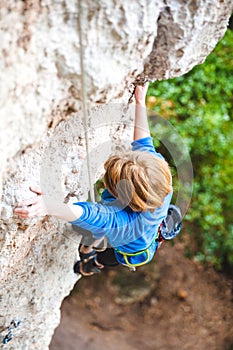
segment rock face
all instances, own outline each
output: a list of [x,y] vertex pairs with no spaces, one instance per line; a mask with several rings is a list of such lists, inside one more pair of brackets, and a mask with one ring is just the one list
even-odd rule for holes
[[[12,214],[15,203],[33,195],[27,190],[30,185],[37,184],[54,194],[54,198],[61,198],[67,201],[74,195],[80,200],[86,200],[89,186],[85,144],[85,133],[88,138],[92,184],[100,177],[103,171],[103,163],[111,152],[118,151],[123,143],[126,148],[132,137],[132,112],[126,105],[131,93],[133,84],[145,80],[166,79],[183,74],[204,60],[225,32],[232,7],[232,0],[183,0],[93,1],[44,0],[6,1],[2,0],[0,7],[1,38],[0,43],[1,57],[0,61],[1,73],[0,93],[1,109],[1,131],[0,146],[2,190],[0,247],[1,251],[0,328],[2,339],[7,334],[7,327],[13,318],[22,320],[20,326],[13,331],[14,335],[8,346],[12,349],[39,350],[48,348],[54,329],[59,322],[59,308],[62,301],[72,288],[77,279],[72,270],[78,238],[66,223],[50,218],[22,220]],[[88,108],[87,121],[83,121],[84,96]]]

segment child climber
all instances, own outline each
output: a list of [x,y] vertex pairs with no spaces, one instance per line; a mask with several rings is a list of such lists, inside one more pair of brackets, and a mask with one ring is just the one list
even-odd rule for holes
[[[155,151],[149,129],[145,104],[145,100],[148,84],[143,86],[137,86],[135,90],[135,98],[136,104],[135,109],[134,140],[132,144],[132,151],[119,155],[113,155],[104,164],[105,171],[104,180],[105,189],[100,203],[84,202],[79,202],[72,204],[56,203],[35,189],[30,189],[37,194],[36,198],[18,204],[14,211],[21,217],[25,218],[48,215],[52,215],[70,222],[75,230],[80,231],[84,237],[79,249],[80,260],[74,264],[74,272],[87,276],[97,273],[105,266],[125,265],[133,269],[151,261],[156,250],[164,239],[173,239],[181,230],[181,215],[178,208],[170,204],[172,196],[172,179],[169,167],[163,156]],[[107,241],[108,249],[100,249],[104,237]],[[90,244],[85,243],[91,232],[93,238]]]

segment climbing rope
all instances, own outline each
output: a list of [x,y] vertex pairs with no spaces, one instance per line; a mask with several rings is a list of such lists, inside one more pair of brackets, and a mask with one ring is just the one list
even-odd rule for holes
[[[95,203],[95,195],[94,186],[92,185],[91,172],[91,165],[89,153],[89,147],[87,130],[88,130],[87,104],[86,79],[86,74],[84,64],[84,51],[82,26],[83,10],[82,4],[82,0],[79,0],[78,3],[79,18],[78,23],[78,28],[80,40],[80,60],[81,82],[82,86],[81,90],[83,118],[85,137],[85,143],[87,158],[88,180],[89,184],[90,196],[91,201]],[[124,108],[123,114],[126,114],[129,108],[129,106],[133,99],[134,94],[136,87],[136,85],[140,85],[145,83],[149,79],[144,76],[139,76],[136,80],[135,84],[133,84],[133,89],[130,96],[127,104],[125,110]]]
[[80,61],[81,81],[82,87],[81,89],[83,120],[85,136],[85,143],[87,159],[88,178],[89,184],[90,198],[92,202],[95,202],[95,198],[94,187],[92,184],[91,173],[91,166],[89,152],[88,133],[87,135],[88,125],[87,109],[87,105],[86,100],[87,102],[86,83],[85,71],[84,62],[84,47],[83,43],[82,24],[82,14],[83,16],[82,1],[80,0],[78,2],[79,18],[78,22],[78,26],[80,41]]

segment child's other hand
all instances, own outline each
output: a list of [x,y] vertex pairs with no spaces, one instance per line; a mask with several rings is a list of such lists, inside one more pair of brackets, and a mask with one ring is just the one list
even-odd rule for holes
[[17,207],[14,209],[14,213],[15,213],[20,217],[25,219],[28,218],[38,217],[47,215],[47,213],[44,204],[43,197],[39,189],[30,187],[30,191],[37,194],[37,197],[32,198],[27,200],[23,202],[18,203]]
[[148,82],[143,85],[137,85],[135,91],[135,96],[136,104],[144,105],[145,107],[145,99],[149,83],[150,82]]

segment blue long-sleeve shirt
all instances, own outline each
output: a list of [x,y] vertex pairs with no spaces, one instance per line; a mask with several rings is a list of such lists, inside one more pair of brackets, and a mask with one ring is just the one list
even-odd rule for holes
[[[83,213],[80,218],[70,223],[92,232],[93,236],[97,239],[101,238],[105,236],[111,246],[120,250],[121,251],[130,253],[137,252],[146,248],[150,245],[158,230],[158,228],[162,221],[166,217],[172,194],[172,192],[167,195],[164,200],[163,205],[152,212],[151,211],[141,212],[135,212],[128,206],[124,208],[118,200],[116,200],[106,189],[103,191],[101,203],[85,202],[73,203],[79,205],[83,208]],[[132,142],[132,150],[135,151],[149,152],[160,158],[164,159],[162,155],[155,151],[151,136]]]

